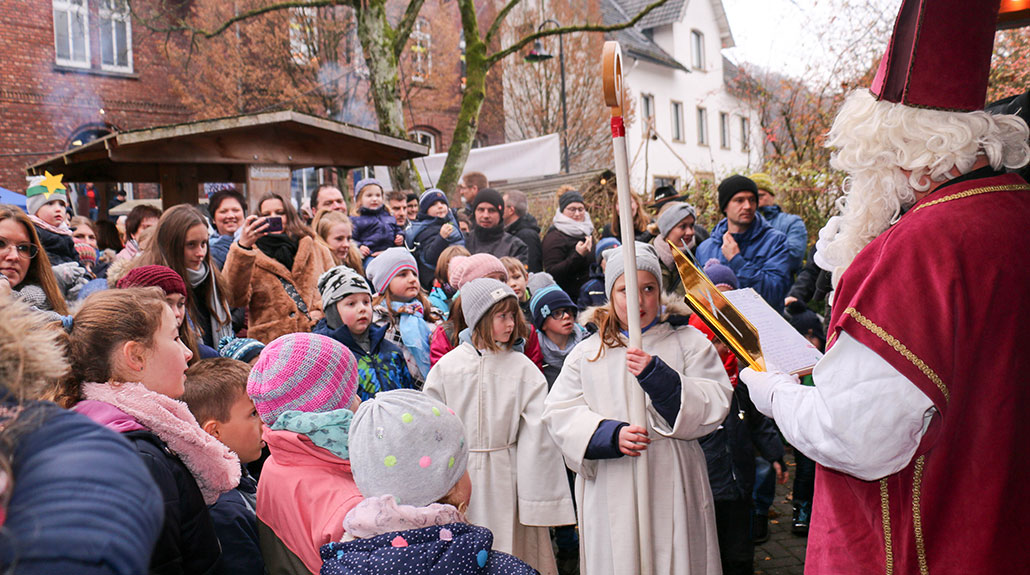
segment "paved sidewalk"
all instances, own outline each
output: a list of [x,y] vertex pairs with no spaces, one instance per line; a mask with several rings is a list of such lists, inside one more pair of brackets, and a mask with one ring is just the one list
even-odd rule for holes
[[802,536],[796,536],[791,533],[792,505],[788,499],[793,481],[795,470],[792,454],[788,447],[787,461],[791,476],[786,485],[777,485],[776,494],[772,508],[779,516],[770,518],[770,539],[755,548],[755,575],[802,575],[804,570],[804,562],[807,538]]

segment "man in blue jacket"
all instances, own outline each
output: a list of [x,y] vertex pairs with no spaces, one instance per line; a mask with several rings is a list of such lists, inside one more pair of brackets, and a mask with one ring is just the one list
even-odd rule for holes
[[758,188],[754,181],[746,177],[735,174],[722,181],[718,187],[718,199],[720,209],[726,217],[717,224],[710,237],[697,248],[697,259],[702,265],[710,259],[715,259],[731,268],[736,275],[742,288],[752,287],[775,309],[782,310],[785,296],[790,286],[790,256],[785,235],[771,227],[765,219],[757,215],[758,201]]
[[773,228],[786,236],[787,247],[790,257],[790,273],[792,278],[801,267],[807,250],[808,236],[806,227],[800,216],[784,212],[777,202],[774,185],[769,175],[762,173],[754,173],[749,178],[756,183],[758,190],[758,212]]

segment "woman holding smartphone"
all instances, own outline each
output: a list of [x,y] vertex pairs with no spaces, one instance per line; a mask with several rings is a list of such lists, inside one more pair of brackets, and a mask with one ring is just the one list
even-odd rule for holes
[[335,264],[328,249],[315,241],[314,233],[302,223],[293,205],[281,195],[270,193],[263,196],[258,203],[258,214],[247,217],[237,240],[230,248],[223,270],[228,286],[230,306],[239,307],[249,306],[249,321],[248,336],[268,344],[277,337],[290,333],[309,332],[314,324],[323,317],[321,299],[317,286],[318,277]]

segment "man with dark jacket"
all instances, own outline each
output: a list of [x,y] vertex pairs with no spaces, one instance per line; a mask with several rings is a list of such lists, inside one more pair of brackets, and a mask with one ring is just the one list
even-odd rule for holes
[[474,225],[472,231],[466,239],[466,246],[471,254],[488,253],[500,258],[508,256],[516,258],[527,266],[529,251],[525,243],[517,237],[505,231],[501,215],[504,209],[504,202],[500,193],[489,187],[478,192],[471,205],[474,216]]
[[528,213],[528,198],[524,192],[517,190],[511,190],[504,193],[503,199],[504,205],[503,218],[505,231],[517,237],[525,243],[528,249],[528,263],[529,271],[535,273],[543,270],[542,261],[542,252],[541,229],[535,217]]
[[732,175],[718,185],[719,207],[726,217],[717,224],[710,237],[699,246],[696,254],[698,261],[705,262],[713,258],[732,269],[740,282],[741,287],[752,287],[775,309],[781,310],[790,284],[790,258],[784,234],[773,229],[766,220],[756,215],[758,204],[758,188],[752,180],[740,175]]

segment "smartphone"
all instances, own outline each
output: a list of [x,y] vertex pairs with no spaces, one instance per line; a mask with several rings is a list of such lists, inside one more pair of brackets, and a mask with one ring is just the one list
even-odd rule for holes
[[281,216],[270,216],[265,218],[266,222],[268,223],[268,227],[266,229],[267,232],[279,232],[283,231],[283,221]]

